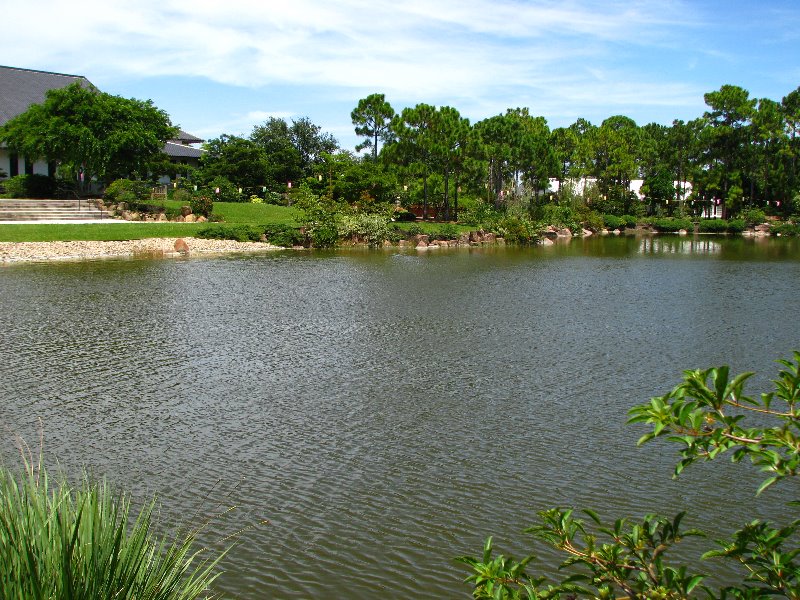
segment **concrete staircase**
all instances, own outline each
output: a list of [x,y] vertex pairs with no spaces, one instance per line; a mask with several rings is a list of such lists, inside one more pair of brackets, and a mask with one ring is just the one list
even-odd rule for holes
[[34,200],[12,199],[0,199],[0,221],[5,222],[30,221],[90,221],[108,218],[106,213],[97,208],[94,200]]

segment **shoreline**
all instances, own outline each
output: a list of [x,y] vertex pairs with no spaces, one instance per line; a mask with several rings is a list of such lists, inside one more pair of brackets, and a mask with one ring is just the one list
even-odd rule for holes
[[[199,255],[265,252],[285,249],[280,247],[261,242],[239,242],[231,240],[208,239],[189,237],[182,238],[148,238],[136,240],[108,241],[59,241],[37,242],[0,242],[0,264],[6,264],[24,262],[74,261],[143,257],[162,257],[166,258]],[[183,241],[188,249],[182,252],[175,249],[183,246],[179,241]]]

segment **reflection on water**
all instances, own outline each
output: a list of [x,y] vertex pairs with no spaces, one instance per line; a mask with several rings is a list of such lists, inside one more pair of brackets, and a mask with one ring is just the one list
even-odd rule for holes
[[718,237],[712,238],[710,236],[702,237],[693,237],[689,238],[685,237],[661,236],[647,236],[639,238],[639,253],[653,255],[678,254],[708,255],[721,253],[723,243]]
[[[218,546],[224,535],[263,517],[271,524],[250,531],[226,559],[220,590],[237,598],[405,598],[423,589],[432,597],[469,597],[465,572],[451,561],[454,556],[477,552],[486,536],[494,534],[498,547],[518,555],[530,549],[520,531],[532,523],[537,511],[552,506],[589,506],[608,516],[688,509],[692,524],[726,531],[741,519],[724,507],[750,502],[757,481],[742,467],[697,468],[671,481],[672,453],[634,446],[642,430],[624,425],[627,408],[675,385],[682,369],[727,363],[737,370],[758,370],[760,385],[776,373],[772,360],[800,345],[795,315],[800,311],[800,253],[793,243],[765,245],[737,239],[593,238],[545,248],[456,250],[435,252],[359,251],[199,259],[20,265],[0,271],[0,324],[4,355],[0,370],[0,456],[7,462],[16,461],[13,433],[34,441],[38,417],[44,420],[47,456],[73,474],[86,465],[142,498],[158,493],[163,524],[184,523],[199,511],[235,504],[241,508],[212,521],[200,542]],[[761,517],[784,512],[779,489],[758,501]],[[536,551],[545,566],[554,565],[554,554]]]

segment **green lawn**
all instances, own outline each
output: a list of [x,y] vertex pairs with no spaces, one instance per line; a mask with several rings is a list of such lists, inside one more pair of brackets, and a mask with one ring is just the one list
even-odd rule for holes
[[[9,242],[35,241],[110,240],[125,240],[161,237],[191,237],[200,229],[208,225],[203,223],[149,223],[133,222],[125,223],[115,222],[113,223],[69,224],[10,224],[0,225],[0,241]],[[295,208],[263,204],[237,203],[214,203],[214,212],[222,216],[227,223],[245,223],[257,225],[280,224],[294,225],[297,212]],[[176,202],[167,202],[167,206],[179,208],[182,203]]]

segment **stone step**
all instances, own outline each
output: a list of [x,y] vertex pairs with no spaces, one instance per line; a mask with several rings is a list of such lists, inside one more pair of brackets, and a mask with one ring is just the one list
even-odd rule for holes
[[82,209],[96,206],[94,201],[90,200],[0,200],[0,210],[15,209]]
[[96,207],[93,201],[83,200],[29,200],[13,199],[11,200],[0,200],[0,221],[29,221],[52,220],[99,220],[109,216]]

